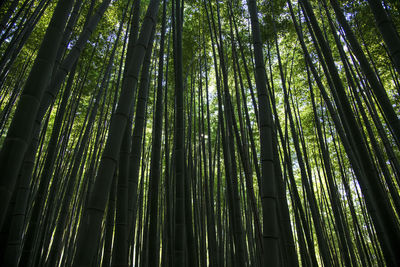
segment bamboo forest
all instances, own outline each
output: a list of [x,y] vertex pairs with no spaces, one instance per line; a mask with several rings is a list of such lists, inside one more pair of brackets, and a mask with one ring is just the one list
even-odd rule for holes
[[345,267],[400,266],[400,0],[21,0],[0,0],[0,266],[43,267],[71,266],[159,267],[252,267],[341,266]]

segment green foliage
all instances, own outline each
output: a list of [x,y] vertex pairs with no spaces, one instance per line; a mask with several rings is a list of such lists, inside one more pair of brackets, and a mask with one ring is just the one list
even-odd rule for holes
[[[368,251],[362,252],[353,247],[359,265],[366,253],[370,256],[372,265],[382,264],[381,245],[374,232],[362,189],[338,128],[346,124],[335,94],[337,89],[328,82],[328,76],[323,67],[324,59],[316,51],[322,47],[312,37],[305,16],[298,3],[293,3],[295,15],[318,77],[307,73],[309,67],[291,16],[286,0],[258,1],[260,29],[270,98],[278,110],[270,115],[274,122],[273,129],[276,140],[285,189],[296,251],[302,262],[299,235],[310,235],[318,256],[322,254],[310,208],[310,197],[306,192],[299,156],[294,147],[294,134],[299,138],[302,156],[307,168],[306,174],[316,199],[318,213],[335,263],[342,261],[343,253],[339,251],[341,237],[337,232],[338,219],[331,212],[333,203],[327,176],[327,168],[331,169],[343,212],[343,225],[350,230],[351,240],[346,241],[354,247],[362,236]],[[184,81],[185,165],[193,168],[191,209],[196,223],[192,230],[197,231],[196,247],[201,243],[200,232],[205,235],[210,226],[201,221],[201,216],[210,216],[206,210],[204,184],[208,179],[201,164],[212,164],[214,201],[210,206],[216,214],[218,206],[225,213],[215,220],[227,220],[218,236],[229,239],[219,241],[235,243],[229,233],[232,224],[227,184],[233,177],[227,177],[221,134],[219,109],[226,111],[226,102],[219,107],[217,95],[218,82],[224,97],[221,60],[224,55],[228,79],[227,83],[234,111],[233,119],[242,142],[246,138],[250,176],[254,189],[257,215],[262,215],[261,192],[253,155],[260,164],[261,157],[260,144],[262,140],[252,99],[258,100],[255,82],[254,49],[247,6],[244,1],[221,2],[188,0],[184,2],[182,38],[183,77]],[[81,141],[80,137],[87,126],[87,118],[93,108],[94,101],[100,104],[85,151],[85,157],[80,164],[80,184],[74,190],[74,209],[84,207],[87,195],[85,187],[93,182],[115,108],[121,90],[126,60],[127,46],[132,0],[114,0],[111,4],[85,46],[77,62],[77,69],[58,141],[57,164],[66,178],[75,156],[74,151]],[[359,87],[352,93],[322,1],[310,1],[326,40],[358,123],[378,177],[395,210],[395,196],[391,195],[366,127],[369,122],[387,167],[396,193],[400,191],[395,163],[400,156],[400,150],[378,101],[363,97],[370,86],[351,49],[329,3],[328,9],[353,73],[355,82]],[[367,1],[352,0],[340,2],[346,17],[391,101],[395,111],[399,115],[400,105],[399,73],[395,71],[379,31],[373,23],[374,19]],[[0,92],[1,128],[0,145],[3,144],[19,98],[13,104],[12,93],[19,94],[24,85],[53,13],[57,1],[51,1],[7,71],[0,70]],[[172,1],[168,1],[164,60],[164,87],[167,91],[166,108],[167,129],[163,129],[163,141],[169,145],[169,162],[165,163],[165,143],[162,149],[162,188],[173,180],[174,143],[175,107],[176,70],[173,49]],[[155,40],[150,69],[149,96],[147,100],[145,139],[140,164],[142,168],[139,179],[144,181],[144,200],[148,195],[149,163],[156,98],[155,94],[161,27],[158,22],[155,33]],[[245,174],[236,137],[233,136],[240,193],[239,202],[245,207],[239,215],[244,218],[246,246],[255,258],[259,256],[257,252],[254,213],[249,206],[251,190],[244,183]],[[55,118],[63,95],[59,92],[48,114],[48,124],[42,124],[41,153],[36,153],[31,194],[35,196],[35,188],[46,155]],[[92,1],[84,1],[63,58],[71,51],[83,29]],[[114,45],[116,50],[106,96],[94,100],[105,74],[105,69]],[[26,22],[21,15],[10,28],[9,36],[0,45],[0,56],[6,55],[11,41]],[[400,1],[388,0],[385,7],[398,31],[400,27]],[[170,200],[164,189],[160,191],[159,213],[165,215]],[[302,233],[304,227],[295,220],[301,207],[310,226],[310,233]],[[162,246],[167,233],[161,223],[168,222],[165,216],[159,222]],[[311,102],[310,83],[313,89],[317,115],[315,119]],[[333,111],[339,113],[337,123],[327,106],[327,99],[333,104]],[[326,147],[329,155],[329,167],[323,160],[322,146]],[[252,132],[244,122],[240,130],[239,113],[244,121],[248,114]],[[292,134],[288,117],[289,107],[294,118],[294,132]],[[239,70],[245,99],[234,90],[239,87]],[[39,1],[34,0],[32,8],[23,10],[29,18]],[[359,107],[353,100],[353,93],[359,94],[363,104]],[[317,78],[327,90],[327,98],[322,97]],[[141,25],[149,1],[142,1]],[[0,8],[0,18],[4,17],[11,1]],[[318,137],[316,119],[320,122],[323,134],[322,140]],[[378,110],[375,122],[367,104]],[[205,123],[201,133],[200,110],[204,111]],[[120,23],[124,26],[119,41],[115,44]],[[221,18],[221,40],[219,35],[217,3]],[[360,117],[360,108],[367,112],[367,122]],[[68,219],[78,226],[79,214]],[[138,205],[145,210],[148,205],[142,198]],[[208,124],[206,105],[209,100],[210,118]],[[294,198],[294,189],[298,190],[300,204]],[[353,150],[354,146],[346,129],[343,128]],[[172,178],[166,182],[167,164]],[[232,21],[237,25],[238,33],[230,28]],[[98,255],[102,255],[105,245],[101,242]],[[201,146],[203,139],[207,148],[204,156]],[[294,175],[294,184],[289,178],[289,167]],[[96,0],[92,13],[96,11],[101,2]],[[64,188],[57,191],[61,203]],[[281,78],[278,55],[281,60],[283,74]],[[284,95],[284,84],[288,92],[288,100]],[[393,159],[388,152],[389,147],[393,149]],[[58,170],[51,174],[54,180],[58,174]],[[226,126],[228,120],[223,113],[222,117]],[[52,217],[52,226],[56,225],[57,219]],[[350,205],[354,205],[356,216],[352,212]],[[204,247],[211,245],[208,237]],[[207,155],[210,142],[211,158]],[[250,135],[254,141],[254,148],[250,142]],[[209,22],[204,6],[208,8]],[[20,1],[16,10],[23,7]],[[73,238],[68,235],[69,241],[73,244]],[[232,45],[237,53],[235,59]],[[244,105],[249,109],[245,115]],[[213,48],[217,51],[214,59]],[[249,72],[245,74],[245,64]],[[249,88],[249,78],[253,88]],[[192,156],[188,156],[190,146]],[[217,203],[217,195],[222,197]],[[125,9],[129,10],[124,18]],[[206,88],[209,94],[206,100]]]

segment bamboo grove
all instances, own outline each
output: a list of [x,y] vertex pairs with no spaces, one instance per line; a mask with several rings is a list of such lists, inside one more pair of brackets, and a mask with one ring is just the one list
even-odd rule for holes
[[400,3],[395,0],[342,1],[338,0],[249,0],[245,1],[179,0],[0,0],[0,266],[9,266],[385,266],[400,266]]

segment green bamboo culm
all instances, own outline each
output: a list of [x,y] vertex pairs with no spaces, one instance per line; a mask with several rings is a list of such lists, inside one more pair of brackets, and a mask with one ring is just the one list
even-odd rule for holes
[[9,203],[17,182],[17,176],[19,172],[24,155],[29,144],[35,118],[41,102],[44,91],[50,80],[54,63],[58,49],[67,20],[74,1],[72,0],[64,0],[58,2],[42,42],[34,63],[24,87],[16,110],[8,130],[6,138],[0,152],[0,171],[1,175],[0,184],[1,201],[0,208],[0,227],[3,226]]

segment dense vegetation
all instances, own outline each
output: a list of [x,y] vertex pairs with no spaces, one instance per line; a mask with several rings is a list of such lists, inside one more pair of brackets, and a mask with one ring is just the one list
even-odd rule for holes
[[396,0],[297,0],[249,0],[245,1],[177,0],[0,0],[0,266],[7,266],[372,266],[400,266],[400,2]]

